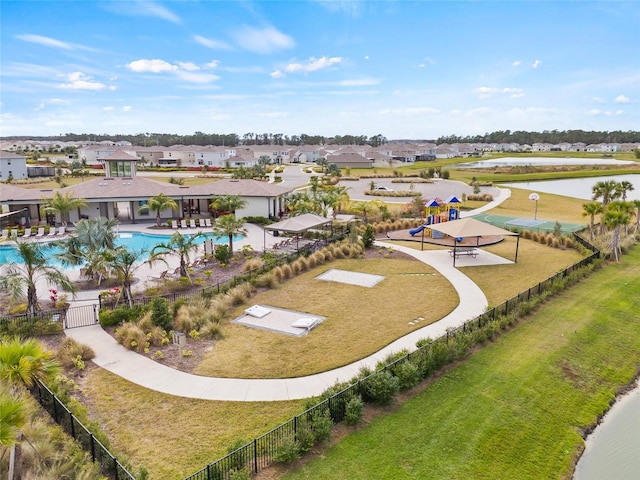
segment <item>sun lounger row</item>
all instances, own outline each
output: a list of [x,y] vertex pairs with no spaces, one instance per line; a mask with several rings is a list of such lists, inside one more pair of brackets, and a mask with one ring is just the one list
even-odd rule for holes
[[272,248],[276,250],[284,248],[295,245],[296,241],[297,240],[293,237],[284,240],[275,244],[274,244]]
[[[62,226],[57,228],[55,227],[50,227],[49,232],[45,234],[46,230],[46,227],[39,227],[36,233],[32,233],[31,228],[26,228],[23,235],[20,237],[21,239],[32,238],[41,238],[46,237],[46,238],[58,236],[64,234],[66,229]],[[3,230],[1,236],[0,234],[0,239],[16,238],[17,234],[17,230]]]
[[182,228],[193,228],[212,227],[211,219],[190,219],[188,220],[184,219],[180,221],[180,223],[176,220],[170,220],[171,228],[175,229]]

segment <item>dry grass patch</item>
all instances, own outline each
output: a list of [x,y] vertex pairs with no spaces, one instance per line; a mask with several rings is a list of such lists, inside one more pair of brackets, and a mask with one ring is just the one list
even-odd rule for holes
[[[458,296],[449,282],[431,267],[415,260],[382,258],[378,259],[348,259],[336,261],[301,274],[278,289],[259,293],[251,299],[251,304],[267,305],[324,316],[326,320],[305,337],[294,337],[233,324],[225,326],[225,338],[209,352],[195,373],[208,376],[259,378],[277,378],[301,376],[324,371],[356,361],[373,353],[405,334],[442,318],[458,305]],[[384,280],[372,288],[322,281],[314,278],[331,268],[386,276]],[[419,317],[425,318],[414,326],[407,323]],[[234,317],[242,314],[245,305],[236,309]]]
[[[552,221],[557,221],[578,224],[587,224],[589,220],[582,216],[582,204],[587,201],[553,194],[542,193],[538,202],[537,218]],[[528,198],[530,193],[536,189],[520,189],[510,187],[511,191],[511,197],[487,213],[491,214],[515,217],[516,218],[532,218],[534,213],[534,203]]]
[[82,385],[92,417],[97,418],[107,433],[115,449],[126,454],[136,468],[143,464],[148,470],[150,479],[177,479],[185,477],[224,455],[228,446],[238,439],[249,440],[260,435],[300,412],[302,401],[277,402],[222,402],[190,399],[162,394],[140,387],[101,369],[95,369],[86,378]]
[[[491,305],[497,305],[540,282],[580,260],[584,257],[575,250],[565,250],[552,247],[521,238],[519,248],[517,264],[495,265],[472,267],[461,267],[460,270],[469,277],[482,289]],[[497,244],[484,247],[482,249],[510,260],[514,259],[516,248],[516,237],[506,237],[504,241]]]

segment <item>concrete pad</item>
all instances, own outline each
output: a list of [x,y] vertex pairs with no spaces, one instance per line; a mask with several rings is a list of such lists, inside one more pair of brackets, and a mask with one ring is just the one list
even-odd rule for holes
[[325,317],[308,313],[284,309],[268,306],[255,305],[251,308],[257,311],[270,311],[268,315],[257,316],[250,314],[246,314],[236,318],[231,322],[253,328],[271,331],[297,337],[301,337],[307,335],[311,329],[316,327],[326,319]]
[[371,288],[384,279],[384,276],[370,274],[358,272],[335,269],[331,269],[316,277],[317,280],[330,281]]

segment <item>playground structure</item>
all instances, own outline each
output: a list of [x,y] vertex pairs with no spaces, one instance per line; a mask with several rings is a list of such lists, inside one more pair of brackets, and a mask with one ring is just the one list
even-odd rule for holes
[[421,232],[431,238],[438,239],[445,237],[442,233],[432,228],[433,225],[460,219],[460,201],[455,195],[451,195],[447,199],[443,201],[437,198],[431,199],[425,203],[425,222],[421,225],[413,229],[409,230],[410,235],[414,236]]

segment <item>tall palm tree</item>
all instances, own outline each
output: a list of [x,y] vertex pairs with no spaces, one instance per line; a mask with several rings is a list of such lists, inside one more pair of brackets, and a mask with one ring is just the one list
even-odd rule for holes
[[247,201],[243,199],[237,195],[224,195],[215,197],[209,206],[214,212],[214,217],[218,217],[218,212],[223,211],[230,212],[235,215],[237,209],[241,209],[247,206]]
[[601,214],[603,210],[602,204],[597,202],[589,202],[582,205],[583,209],[582,216],[590,216],[590,240],[593,241],[594,236],[595,220],[595,216]]
[[213,225],[213,232],[216,237],[220,237],[227,236],[229,241],[229,249],[230,253],[233,253],[233,235],[246,235],[247,231],[244,227],[244,221],[232,214],[223,216],[217,219]]
[[40,209],[44,213],[56,213],[60,215],[62,226],[66,227],[68,222],[68,213],[75,209],[88,205],[85,199],[76,198],[71,196],[71,192],[67,191],[63,196],[60,192],[56,192],[52,198],[47,200],[45,205]]
[[161,224],[161,211],[168,209],[177,210],[178,208],[177,202],[172,198],[161,193],[150,198],[147,204],[140,206],[138,210],[140,214],[141,213],[145,213],[150,210],[156,211],[156,224],[159,228]]
[[174,255],[179,257],[180,263],[180,276],[185,277],[190,279],[189,273],[187,267],[190,260],[190,255],[192,251],[197,250],[198,246],[198,241],[206,235],[202,231],[192,235],[184,236],[180,232],[176,232],[171,237],[168,242],[159,244],[153,247],[149,261],[150,264],[157,260],[165,261],[163,257]]
[[307,213],[315,212],[318,205],[314,201],[307,191],[301,191],[294,192],[287,197],[287,209],[290,215],[295,216]]
[[630,202],[618,201],[612,201],[608,206],[603,218],[603,224],[608,228],[612,230],[612,235],[610,245],[611,250],[614,256],[616,262],[618,262],[621,254],[621,228],[628,225],[631,220],[631,214],[632,208]]
[[634,228],[634,232],[637,232],[640,227],[640,199],[636,199],[631,202],[632,206],[635,211],[634,212],[635,219]]
[[367,223],[367,214],[375,209],[379,209],[379,207],[384,203],[379,200],[375,200],[367,201],[362,201],[354,203],[351,208],[354,212],[362,214],[364,224]]
[[41,243],[22,241],[16,238],[16,252],[18,260],[9,264],[4,276],[0,277],[0,288],[5,288],[15,297],[22,297],[26,288],[27,306],[27,313],[36,314],[39,308],[37,294],[37,283],[40,279],[44,279],[48,285],[58,287],[75,295],[77,289],[74,283],[59,269],[53,266],[49,265],[47,247]]
[[620,197],[623,201],[626,201],[627,197],[627,193],[631,191],[634,191],[634,184],[629,181],[625,180],[618,183],[619,187]]

